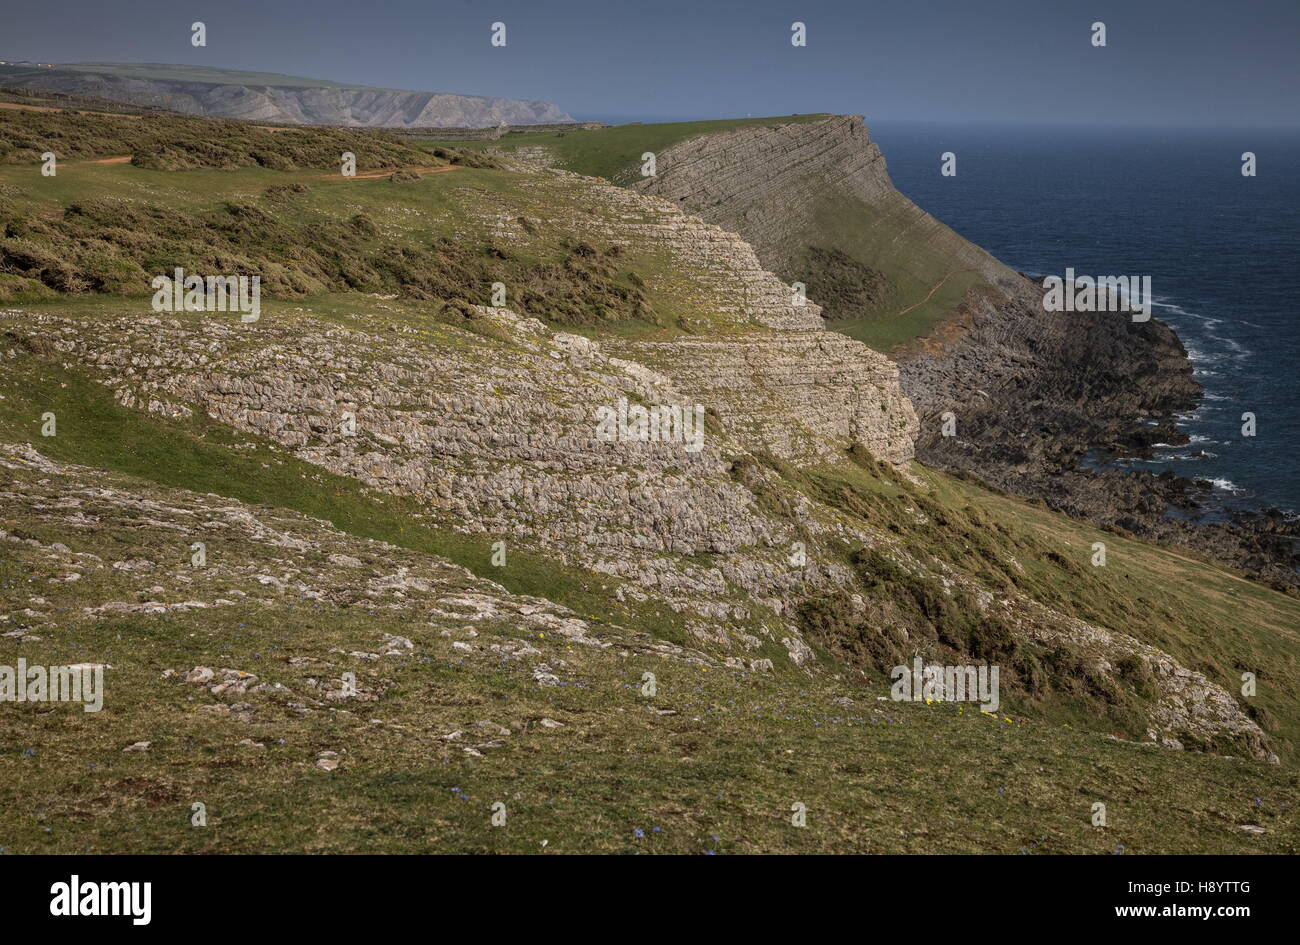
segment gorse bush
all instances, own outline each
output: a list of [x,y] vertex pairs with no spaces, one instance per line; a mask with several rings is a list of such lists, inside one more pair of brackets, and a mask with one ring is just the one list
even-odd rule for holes
[[[0,212],[0,273],[6,274],[5,297],[37,298],[45,292],[147,294],[152,277],[181,268],[191,273],[261,276],[261,291],[269,297],[291,298],[330,292],[372,292],[440,302],[488,303],[495,282],[508,283],[510,308],[561,324],[593,326],[607,321],[654,320],[640,277],[628,268],[618,246],[599,247],[588,241],[556,241],[525,259],[485,238],[415,233],[380,225],[373,214],[336,200],[312,201],[312,186],[299,179],[228,199],[216,207],[156,203],[106,196],[76,198],[54,213]],[[373,130],[313,127],[269,129],[238,122],[185,117],[7,111],[0,114],[4,162],[37,162],[47,149],[63,160],[130,153],[136,166],[158,170],[264,168],[283,171],[320,167],[338,173],[343,152],[355,153],[358,169],[397,167],[388,180],[414,189],[422,179],[413,169],[434,163],[488,169],[497,166],[494,157],[439,147],[430,153]],[[400,209],[404,198],[394,190],[391,205]]]
[[824,317],[830,320],[851,318],[877,306],[891,289],[885,276],[838,249],[810,247],[805,253],[798,270],[787,274],[791,280],[800,280],[806,284],[808,295],[822,307]]
[[[61,162],[130,155],[135,166],[157,170],[258,167],[284,171],[306,168],[339,170],[343,152],[355,154],[358,171],[468,160],[453,149],[442,149],[446,156],[430,162],[429,153],[380,130],[333,127],[269,128],[235,121],[177,115],[133,116],[66,111],[44,112],[5,109],[0,112],[0,163],[40,163],[42,153],[53,152]],[[479,166],[491,159],[478,154],[471,159]]]
[[562,324],[593,325],[606,321],[653,318],[644,293],[621,268],[617,247],[601,250],[585,243],[559,247],[552,259],[524,260],[494,244],[433,237],[422,243],[385,241],[376,222],[363,212],[342,220],[323,212],[301,212],[290,222],[279,209],[308,191],[302,184],[269,187],[260,197],[228,201],[215,210],[195,212],[101,196],[69,203],[60,219],[0,217],[0,271],[64,294],[95,293],[134,294],[148,292],[151,277],[181,268],[189,272],[260,276],[262,291],[270,297],[292,298],[332,291],[392,293],[408,298],[486,304],[496,281],[511,284],[510,306],[521,312]]

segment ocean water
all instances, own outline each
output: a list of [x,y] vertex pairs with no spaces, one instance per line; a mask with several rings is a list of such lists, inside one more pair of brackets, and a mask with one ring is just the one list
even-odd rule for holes
[[[1198,407],[1182,417],[1191,445],[1156,449],[1156,460],[1133,465],[1214,481],[1214,497],[1221,506],[1300,508],[1300,256],[1300,131],[1048,127],[872,122],[867,127],[883,151],[895,186],[920,206],[1015,269],[1040,277],[1073,267],[1077,275],[1148,275],[1152,278],[1153,314],[1170,324],[1184,342],[1205,395]],[[941,155],[948,150],[956,154],[957,176],[940,175]],[[1243,177],[1241,155],[1248,150],[1257,155],[1257,177]],[[1241,436],[1245,411],[1256,415],[1257,436]],[[1199,449],[1209,458],[1188,458]]]

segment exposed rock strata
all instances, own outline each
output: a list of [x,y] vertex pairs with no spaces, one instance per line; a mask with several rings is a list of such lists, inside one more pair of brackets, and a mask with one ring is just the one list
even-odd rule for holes
[[[1203,527],[1165,517],[1170,506],[1192,509],[1207,495],[1187,479],[1081,468],[1085,455],[1101,449],[1128,456],[1148,455],[1153,442],[1179,442],[1174,414],[1194,406],[1201,394],[1185,350],[1173,331],[1158,319],[1136,324],[1124,313],[1052,313],[1042,310],[1040,288],[939,223],[893,188],[882,155],[858,116],[835,116],[822,121],[710,133],[679,143],[657,155],[657,177],[627,180],[638,190],[664,196],[749,239],[764,265],[796,279],[804,249],[824,243],[827,202],[870,219],[860,256],[897,276],[930,255],[947,259],[944,269],[975,271],[983,279],[928,337],[891,351],[901,369],[901,385],[920,415],[917,458],[942,469],[970,471],[986,482],[1105,526],[1113,525],[1202,552],[1283,583],[1296,583],[1300,556],[1287,536],[1294,528],[1277,515]],[[912,264],[891,249],[899,241],[924,248]],[[942,437],[940,416],[950,410],[958,421],[957,437]]]
[[[1018,638],[1067,645],[1099,669],[1135,655],[1177,668],[1155,677],[1160,694],[1147,721],[1159,739],[1211,744],[1224,739],[1257,757],[1268,756],[1264,737],[1221,688],[1135,640],[1078,622],[1011,590],[990,591],[971,575],[919,552],[860,518],[816,501],[759,464],[737,462],[749,452],[770,452],[806,463],[831,462],[855,444],[899,464],[909,457],[916,421],[891,364],[864,346],[824,331],[816,305],[799,305],[739,237],[683,213],[668,202],[571,175],[537,172],[551,214],[572,224],[557,188],[571,188],[575,206],[600,206],[583,224],[601,239],[659,249],[674,272],[673,284],[699,314],[700,333],[666,341],[591,339],[498,309],[477,308],[475,315],[491,332],[426,320],[383,322],[381,305],[354,328],[304,314],[269,313],[245,325],[228,316],[181,318],[99,315],[92,322],[62,313],[4,313],[9,338],[24,349],[92,366],[124,406],[177,417],[196,409],[237,430],[261,435],[308,462],[381,491],[420,499],[437,521],[486,539],[505,538],[614,579],[617,594],[680,612],[697,645],[757,665],[779,652],[804,671],[817,671],[792,612],[806,598],[855,585],[841,549],[871,546],[948,594],[977,598],[1003,615]],[[621,401],[688,406],[706,400],[715,421],[698,453],[677,442],[603,442],[595,436],[594,407]],[[489,194],[479,210],[501,233],[516,235],[520,210],[495,204]],[[355,549],[335,548],[326,559],[342,569],[363,558]],[[793,563],[788,552],[795,540],[807,545],[807,563]]]
[[[169,319],[98,318],[93,333],[71,318],[41,314],[23,319],[22,332],[37,332],[58,354],[95,365],[126,406],[182,417],[195,405],[223,424],[276,441],[300,458],[378,489],[424,500],[434,518],[490,540],[502,536],[617,580],[617,594],[662,603],[683,614],[698,645],[747,662],[759,661],[763,645],[780,646],[795,665],[808,664],[809,646],[788,616],[799,599],[852,585],[853,577],[830,549],[835,541],[874,546],[956,594],[979,595],[1030,639],[1067,644],[1103,668],[1135,654],[1175,668],[1156,680],[1163,694],[1147,722],[1161,739],[1218,745],[1223,738],[1259,757],[1268,756],[1267,741],[1220,687],[1133,639],[1067,618],[1014,593],[991,594],[963,572],[916,554],[899,542],[804,496],[760,469],[739,480],[727,455],[764,436],[723,406],[720,430],[711,431],[703,451],[693,454],[674,443],[600,442],[593,437],[592,406],[621,396],[675,404],[684,398],[662,364],[653,369],[605,354],[599,345],[501,310],[486,310],[513,338],[506,343],[452,330],[367,331],[328,327],[311,318],[276,318],[250,325],[205,318],[200,325]],[[808,564],[793,567],[787,552],[795,539],[808,542]],[[357,550],[329,548],[330,564],[348,568]],[[762,489],[782,498],[779,513],[758,500]],[[734,393],[742,403],[755,395],[744,387]],[[356,416],[355,434],[345,427],[347,413]],[[743,378],[742,360],[724,349]]]
[[966,241],[894,189],[879,148],[870,138],[861,116],[831,116],[823,121],[748,128],[702,135],[677,144],[657,155],[657,177],[635,180],[636,189],[675,201],[751,242],[765,266],[779,273],[794,273],[804,247],[816,244],[817,213],[829,202],[840,204],[845,214],[859,212],[857,201],[894,234],[917,237],[949,261],[951,269],[975,269],[994,285],[1012,288],[1021,278],[985,251]]

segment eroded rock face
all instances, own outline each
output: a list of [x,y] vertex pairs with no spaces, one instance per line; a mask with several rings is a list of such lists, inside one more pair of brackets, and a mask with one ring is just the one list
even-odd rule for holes
[[[58,347],[105,370],[123,404],[175,415],[195,405],[216,420],[278,442],[306,461],[387,492],[417,497],[439,518],[464,531],[526,542],[630,580],[704,616],[728,615],[735,605],[716,598],[729,582],[768,597],[797,585],[799,576],[778,564],[796,526],[758,512],[749,490],[732,479],[724,433],[708,432],[698,453],[679,442],[604,441],[597,438],[595,407],[631,403],[678,404],[690,401],[657,371],[605,355],[597,345],[499,310],[483,310],[515,334],[513,343],[492,342],[456,329],[373,333],[325,327],[308,318],[261,324],[253,345],[246,327],[210,322],[201,333],[185,323],[156,319],[104,321],[97,341],[70,323],[45,322]],[[727,572],[680,564],[679,557],[702,553],[728,556]],[[116,334],[116,343],[105,344],[104,332]]]
[[[584,229],[616,243],[625,242],[670,255],[675,261],[674,277],[687,283],[692,301],[709,312],[708,338],[683,338],[671,342],[603,341],[610,354],[648,365],[671,378],[677,390],[723,419],[727,434],[748,449],[763,449],[783,458],[828,458],[857,443],[881,460],[901,465],[912,459],[917,426],[912,406],[902,392],[896,365],[867,346],[825,329],[819,306],[808,301],[768,271],[750,245],[734,233],[681,211],[674,204],[566,172],[548,171],[549,175],[580,189],[587,199],[599,198],[603,212],[598,220],[584,221]],[[545,221],[553,226],[572,222],[557,216]],[[503,220],[502,237],[518,236]]]
[[674,377],[680,390],[704,404],[715,404],[731,435],[749,449],[766,451],[785,459],[823,459],[841,455],[847,446],[858,443],[877,458],[900,466],[912,459],[917,423],[911,404],[899,389],[897,366],[860,343],[826,331],[799,331],[774,336],[732,337],[724,341],[691,339],[667,343],[647,342],[621,345],[620,349],[655,363]]
[[657,154],[657,177],[635,180],[635,189],[667,198],[742,236],[751,243],[764,265],[780,273],[793,273],[802,261],[801,250],[818,241],[819,218],[828,198],[839,203],[843,213],[869,212],[891,235],[904,232],[915,235],[937,255],[945,258],[951,270],[975,269],[994,285],[1013,286],[1021,277],[986,252],[965,240],[895,190],[879,147],[871,140],[861,117],[840,115],[817,121],[748,128],[707,134],[683,141]]
[[[685,283],[686,301],[707,312],[707,327],[734,330],[738,328],[764,328],[782,331],[825,331],[820,307],[796,298],[796,293],[764,264],[749,242],[734,231],[687,212],[671,201],[649,196],[592,178],[552,169],[542,169],[538,188],[563,187],[577,199],[599,203],[600,214],[583,218],[556,206],[547,207],[543,219],[553,226],[572,226],[580,221],[582,230],[615,243],[633,244],[645,250],[669,255],[675,263],[674,281]],[[506,218],[498,232],[503,237],[520,238],[518,230]]]

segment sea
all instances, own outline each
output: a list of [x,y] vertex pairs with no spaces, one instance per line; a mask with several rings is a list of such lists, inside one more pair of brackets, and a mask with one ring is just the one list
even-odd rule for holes
[[[1013,268],[1038,278],[1051,274],[1151,276],[1154,315],[1172,326],[1188,351],[1205,396],[1198,406],[1180,417],[1190,445],[1157,447],[1152,461],[1129,461],[1130,465],[1213,482],[1212,507],[1300,509],[1300,219],[1300,129],[1194,129],[876,122],[867,119],[868,130],[881,148],[895,186],[918,205]],[[955,155],[956,176],[940,174],[944,152]],[[1255,177],[1242,176],[1244,152],[1255,154]],[[1255,415],[1255,436],[1242,435],[1245,413]]]

